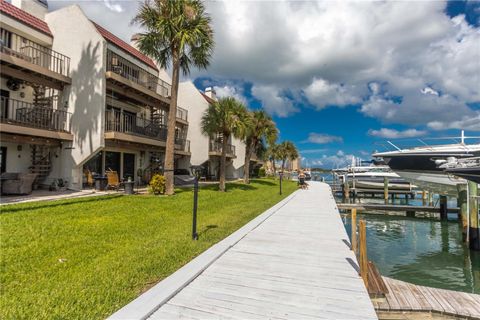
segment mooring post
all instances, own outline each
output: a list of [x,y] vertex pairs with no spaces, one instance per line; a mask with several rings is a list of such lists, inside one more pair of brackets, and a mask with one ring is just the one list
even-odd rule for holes
[[197,217],[198,197],[198,179],[199,178],[195,177],[194,184],[194,190],[193,209],[193,213],[192,232],[192,239],[194,240],[198,240],[197,227]]
[[470,249],[475,250],[480,250],[480,228],[478,216],[479,204],[478,206],[479,193],[478,184],[469,180],[468,185],[468,195],[469,217],[469,243]]
[[427,194],[426,190],[423,190],[422,193],[422,202],[423,206],[425,206],[427,201]]
[[384,198],[386,205],[388,202],[388,198],[389,192],[388,187],[389,181],[387,177],[384,177]]
[[458,193],[457,202],[457,206],[459,209],[458,220],[462,227],[462,237],[464,242],[468,242],[467,236],[468,220],[468,203],[467,205],[468,198],[467,185],[465,184],[458,184],[457,187]]
[[448,213],[447,200],[447,196],[443,195],[441,195],[440,198],[440,216],[441,220],[447,220],[448,218]]
[[434,203],[433,198],[433,194],[430,190],[428,193],[428,200],[429,206],[433,206]]
[[351,249],[356,255],[357,249],[357,226],[356,217],[357,209],[355,208],[354,207],[351,211]]
[[366,224],[365,220],[360,220],[359,223],[359,254],[360,274],[362,278],[367,289],[368,291],[368,263],[367,254],[366,231]]
[[345,174],[343,181],[343,187],[344,197],[345,199],[349,199],[350,197],[350,193],[349,184],[347,178],[347,177]]

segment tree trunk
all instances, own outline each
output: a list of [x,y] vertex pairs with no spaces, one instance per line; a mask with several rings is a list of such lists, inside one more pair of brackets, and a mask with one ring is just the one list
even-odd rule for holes
[[254,142],[253,142],[249,145],[248,143],[246,146],[245,155],[244,174],[244,182],[245,184],[249,184],[250,182],[250,160],[253,153],[254,148],[255,150]]
[[276,170],[275,159],[276,161],[275,157],[272,157],[271,159],[272,163],[273,173],[274,179],[276,179]]
[[222,150],[220,162],[220,168],[219,187],[219,191],[225,192],[226,191],[225,186],[225,181],[226,161],[226,154],[227,144],[229,136],[224,134],[223,133],[222,142]]
[[164,174],[166,179],[166,183],[165,192],[168,195],[174,195],[174,161],[175,139],[176,113],[177,107],[177,103],[179,80],[179,73],[180,65],[178,55],[174,50],[173,57],[172,84],[170,106],[168,116],[168,121],[167,136],[165,156]]

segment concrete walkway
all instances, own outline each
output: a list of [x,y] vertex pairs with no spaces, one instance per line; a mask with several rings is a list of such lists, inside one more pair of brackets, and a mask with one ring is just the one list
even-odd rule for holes
[[309,190],[299,190],[255,219],[232,235],[208,250],[181,269],[111,316],[112,319],[288,319],[377,319],[374,309],[362,280],[355,269],[357,262],[348,245],[348,238],[328,184],[312,182]]

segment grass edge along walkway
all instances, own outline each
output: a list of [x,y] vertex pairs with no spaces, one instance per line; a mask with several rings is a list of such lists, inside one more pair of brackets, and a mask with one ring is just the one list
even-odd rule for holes
[[221,240],[296,190],[295,182],[284,182],[284,195],[278,195],[278,181],[262,179],[253,181],[251,185],[232,183],[227,186],[230,191],[226,193],[215,192],[215,186],[200,189],[199,198],[199,241],[191,241],[191,212],[193,195],[191,190],[180,190],[172,197],[136,196],[106,196],[94,198],[23,204],[4,207],[0,216],[1,254],[1,276],[2,294],[0,300],[0,308],[3,319],[20,318],[49,319],[54,318],[85,319],[104,318],[134,299],[141,293],[172,273],[217,242]]

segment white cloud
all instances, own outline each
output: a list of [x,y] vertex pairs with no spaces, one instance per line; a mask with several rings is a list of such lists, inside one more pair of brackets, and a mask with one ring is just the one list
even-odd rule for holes
[[[445,13],[446,1],[351,1],[206,1],[207,10],[212,16],[216,45],[211,64],[207,71],[193,70],[192,78],[203,76],[253,83],[253,94],[260,99],[270,113],[285,117],[298,111],[298,103],[307,100],[319,109],[329,105],[361,104],[360,112],[383,122],[420,126],[427,125],[436,130],[445,127],[457,127],[479,116],[469,105],[480,101],[480,29],[467,24],[463,15],[451,19]],[[77,2],[90,17],[127,41],[139,28],[129,24],[138,7],[137,1],[62,1],[49,0],[50,7],[54,9]],[[474,122],[470,127],[479,130]]]
[[313,133],[310,133],[308,138],[307,141],[312,143],[321,144],[326,144],[334,142],[342,143],[343,142],[343,138],[339,136],[337,136],[325,134],[316,133],[312,132]]
[[124,11],[124,8],[119,3],[115,3],[115,1],[111,0],[103,0],[105,7],[106,7],[110,10],[117,13],[120,13]]
[[356,89],[352,86],[347,87],[343,85],[333,83],[333,84],[323,79],[317,79],[315,78],[309,86],[304,90],[305,94],[309,101],[320,109],[330,105],[343,106],[350,105],[359,103],[362,101],[361,96],[357,94]]
[[426,134],[426,131],[414,129],[408,129],[401,131],[393,129],[386,128],[382,128],[379,130],[369,130],[368,133],[371,136],[376,137],[393,139],[404,138],[409,138],[422,136]]
[[255,85],[252,89],[252,94],[261,101],[262,101],[263,107],[266,111],[273,115],[276,115],[280,117],[286,117],[291,114],[299,111],[293,104],[289,99],[282,94],[281,90],[274,86],[262,85]]
[[446,122],[438,121],[433,121],[428,123],[428,127],[434,130],[456,129],[476,131],[480,131],[480,112],[478,112],[477,116],[469,117],[465,117],[460,120],[456,121],[444,121]]
[[217,95],[219,98],[228,97],[233,97],[238,100],[247,105],[247,101],[244,95],[243,90],[234,86],[229,85],[225,85],[223,86],[214,86],[214,90],[215,90]]

